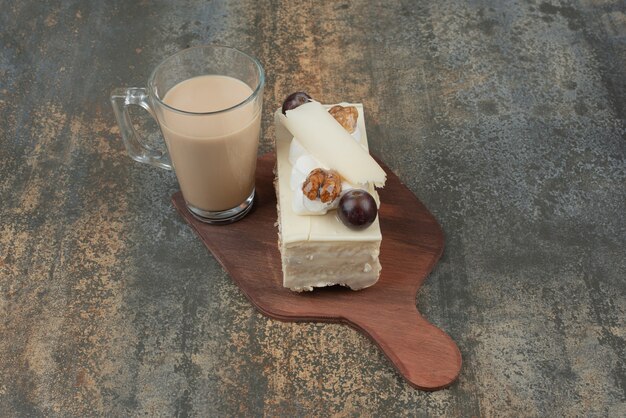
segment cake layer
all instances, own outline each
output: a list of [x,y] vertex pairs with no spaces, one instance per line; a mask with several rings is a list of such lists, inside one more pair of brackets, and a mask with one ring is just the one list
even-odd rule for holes
[[[370,286],[378,280],[381,267],[378,260],[378,254],[382,237],[378,218],[365,230],[356,231],[348,228],[339,220],[334,210],[324,215],[313,216],[295,214],[292,208],[292,192],[290,185],[292,166],[289,160],[289,150],[293,135],[282,125],[283,116],[279,109],[275,116],[277,165],[276,170],[276,187],[278,207],[279,235],[279,243],[283,272],[283,283],[285,287],[298,291],[337,284],[345,285],[355,290]],[[357,123],[360,134],[359,142],[367,150],[367,141],[362,104],[343,104],[357,107],[359,115]],[[369,193],[379,202],[378,195],[373,187],[369,187]]]
[[381,267],[378,259],[379,249],[379,242],[313,242],[307,241],[287,246],[281,251],[283,267],[283,286],[297,291],[311,290],[315,287],[321,287],[338,284],[348,286],[353,290],[358,290],[372,285],[377,281]]

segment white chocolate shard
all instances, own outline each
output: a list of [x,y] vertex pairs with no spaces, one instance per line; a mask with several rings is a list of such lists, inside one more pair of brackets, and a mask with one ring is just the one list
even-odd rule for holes
[[328,112],[320,103],[313,101],[304,104],[292,110],[287,110],[287,116],[279,115],[284,125],[299,142],[310,154],[324,165],[335,170],[350,183],[363,185],[371,182],[378,187],[383,187],[386,180],[386,174],[380,166]]

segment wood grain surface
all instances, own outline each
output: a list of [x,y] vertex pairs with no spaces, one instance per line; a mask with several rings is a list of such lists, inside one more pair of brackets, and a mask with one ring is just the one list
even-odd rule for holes
[[388,177],[386,187],[379,190],[382,204],[379,213],[383,241],[381,245],[380,260],[383,267],[379,281],[373,286],[356,292],[339,286],[335,286],[302,293],[293,292],[283,287],[280,254],[278,248],[276,198],[273,183],[274,178],[275,154],[270,153],[258,158],[256,177],[256,198],[252,212],[237,223],[221,226],[209,225],[199,221],[187,210],[181,192],[176,193],[171,199],[178,210],[252,303],[265,315],[285,321],[317,321],[346,323],[367,335],[380,347],[396,368],[414,387],[426,390],[437,390],[448,386],[457,378],[461,365],[461,355],[456,345],[447,334],[425,320],[416,308],[415,299],[417,291],[441,255],[444,247],[443,233],[436,220],[422,203],[386,168]]

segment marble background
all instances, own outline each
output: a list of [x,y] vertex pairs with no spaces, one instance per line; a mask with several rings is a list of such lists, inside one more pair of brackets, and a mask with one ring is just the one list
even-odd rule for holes
[[[245,1],[20,1],[0,0],[0,416],[625,416],[626,407],[626,5],[620,0],[526,1],[335,1],[331,2]],[[429,393],[411,389],[369,339],[342,325],[281,323],[257,313],[169,203],[178,186],[173,173],[141,165],[127,158],[108,100],[114,87],[145,85],[151,69],[164,57],[185,47],[207,43],[231,44],[258,56],[267,71],[261,152],[273,150],[272,112],[292,90],[304,90],[325,102],[364,102],[370,147],[436,215],[446,233],[446,251],[416,300],[422,313],[456,340],[465,360],[459,379],[450,389]],[[135,112],[139,126],[149,132],[157,128],[142,111]]]

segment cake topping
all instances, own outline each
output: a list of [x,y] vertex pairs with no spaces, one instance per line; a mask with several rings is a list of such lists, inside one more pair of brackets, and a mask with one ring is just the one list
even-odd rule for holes
[[337,212],[338,217],[348,228],[356,230],[361,230],[370,226],[376,218],[377,214],[377,207],[375,199],[366,190],[354,189],[345,193],[340,199]]
[[383,187],[386,179],[386,173],[374,159],[369,155],[368,151],[357,142],[342,126],[319,102],[310,101],[299,106],[295,109],[286,111],[286,116],[278,113],[277,117],[280,121],[298,141],[309,154],[319,162],[319,166],[334,169],[348,182],[354,185],[364,185],[371,183],[378,187]]
[[292,110],[307,102],[311,101],[312,99],[307,93],[303,92],[294,92],[288,96],[284,101],[282,107],[282,112],[285,116],[287,110]]
[[350,134],[354,133],[357,127],[358,111],[355,106],[347,106],[335,105],[328,111],[343,127]]
[[313,201],[319,198],[322,203],[330,203],[339,197],[342,188],[340,175],[336,171],[330,170],[326,170],[319,168],[314,168],[308,175],[302,186],[302,192],[308,199]]

